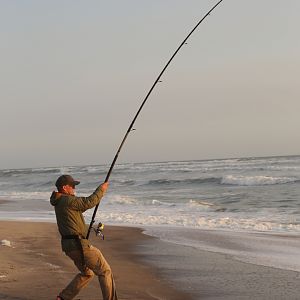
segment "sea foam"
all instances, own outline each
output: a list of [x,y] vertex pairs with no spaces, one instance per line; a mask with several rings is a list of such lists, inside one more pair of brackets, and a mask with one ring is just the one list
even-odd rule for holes
[[12,247],[11,242],[9,240],[5,240],[5,239],[1,241],[1,246],[3,246]]
[[295,182],[297,181],[297,178],[289,177],[282,177],[262,176],[251,176],[231,175],[227,175],[222,177],[221,184],[236,185],[244,186],[265,185],[270,185],[283,184]]

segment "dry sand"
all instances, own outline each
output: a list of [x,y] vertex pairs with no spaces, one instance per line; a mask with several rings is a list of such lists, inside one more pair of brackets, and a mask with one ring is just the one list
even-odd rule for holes
[[[70,259],[61,252],[59,235],[55,224],[47,223],[0,221],[0,240],[9,240],[13,247],[0,246],[0,300],[7,300],[49,300],[54,299],[60,290],[64,288],[75,275],[77,271]],[[159,277],[156,269],[140,262],[142,256],[134,254],[133,249],[150,238],[142,234],[140,229],[113,226],[105,228],[106,237],[105,241],[95,237],[91,238],[93,244],[100,249],[110,264],[113,270],[120,300],[125,299],[135,300],[162,299],[183,300],[191,298],[181,292],[176,290]],[[98,300],[102,298],[98,282],[96,278],[75,298],[83,300]]]

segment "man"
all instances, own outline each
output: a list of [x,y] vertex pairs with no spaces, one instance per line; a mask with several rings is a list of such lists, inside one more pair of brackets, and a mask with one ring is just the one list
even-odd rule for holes
[[75,180],[69,175],[61,175],[56,182],[57,191],[53,192],[50,199],[50,203],[54,206],[55,210],[58,228],[62,238],[61,243],[62,249],[73,261],[76,266],[80,271],[64,290],[57,296],[57,300],[72,300],[79,292],[79,291],[89,283],[96,273],[98,277],[103,296],[103,300],[117,300],[116,289],[110,266],[106,261],[101,252],[90,244],[89,240],[85,239],[87,232],[87,228],[82,213],[98,204],[108,188],[108,183],[103,183],[88,197],[79,197],[75,196],[75,188],[80,182]]

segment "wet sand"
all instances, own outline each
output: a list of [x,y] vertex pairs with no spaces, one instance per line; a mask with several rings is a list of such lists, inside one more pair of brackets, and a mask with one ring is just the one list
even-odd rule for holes
[[[34,299],[45,300],[54,299],[60,290],[64,288],[75,275],[77,271],[70,259],[61,252],[60,245],[60,238],[55,224],[45,223],[0,221],[0,240],[9,240],[13,247],[0,246],[0,300],[30,300]],[[105,241],[92,235],[91,242],[100,249],[110,264],[113,270],[120,300],[125,299],[135,300],[168,299],[177,300],[190,299],[187,295],[177,290],[159,276],[156,268],[143,263],[143,254],[136,254],[134,249],[151,238],[142,234],[140,229],[112,226],[106,226],[105,231],[106,237]],[[75,299],[94,300],[103,299],[96,277]]]
[[7,200],[2,199],[0,199],[0,205],[8,203],[12,202]]
[[[174,283],[174,286],[180,287],[181,291],[188,293],[195,300],[260,300],[300,300],[300,272],[265,266],[250,262],[241,261],[234,255],[202,250],[194,247],[172,244],[158,240],[154,243],[147,240],[145,245],[141,245],[139,250],[144,254],[144,259],[152,265],[160,267],[160,275]],[[211,242],[223,243],[224,248],[231,247],[237,249],[240,247],[240,243],[233,244],[232,241],[221,239],[218,241],[213,241],[216,238],[215,231],[205,231],[199,230],[200,239],[204,241],[210,239]],[[299,254],[295,259],[300,259]],[[284,244],[284,238],[282,242]]]

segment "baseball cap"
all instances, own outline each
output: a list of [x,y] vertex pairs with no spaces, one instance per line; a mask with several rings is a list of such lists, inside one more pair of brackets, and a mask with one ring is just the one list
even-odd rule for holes
[[70,175],[61,175],[57,180],[55,184],[55,185],[58,189],[66,185],[69,185],[74,187],[76,185],[80,184],[80,181],[78,181],[74,180],[72,176]]

